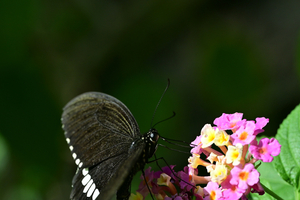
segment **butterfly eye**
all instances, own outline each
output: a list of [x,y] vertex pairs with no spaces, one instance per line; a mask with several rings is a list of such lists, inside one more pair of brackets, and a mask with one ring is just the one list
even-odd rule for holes
[[157,141],[158,143],[159,136],[159,132],[158,134],[157,130],[152,128],[147,134],[146,132],[147,137],[146,135],[146,145],[147,145],[146,149],[148,149],[148,152],[146,153],[147,158],[149,158],[153,156],[156,151],[156,150],[158,146]]
[[150,130],[147,134],[147,136],[148,136],[150,141],[154,143],[158,143],[157,142],[160,136],[159,135],[158,131],[156,129],[153,128],[151,129]]

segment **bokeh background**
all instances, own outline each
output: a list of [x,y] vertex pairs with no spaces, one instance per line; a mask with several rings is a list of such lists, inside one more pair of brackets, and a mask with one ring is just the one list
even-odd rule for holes
[[[58,200],[68,199],[71,188],[71,180],[76,170],[63,134],[60,119],[63,106],[75,96],[87,91],[100,91],[115,96],[127,105],[138,122],[142,133],[149,130],[155,107],[167,84],[167,79],[171,79],[171,85],[158,108],[154,122],[170,117],[175,110],[177,116],[156,126],[162,136],[192,142],[205,123],[212,123],[214,119],[224,113],[243,112],[246,119],[252,119],[263,116],[270,118],[270,122],[265,129],[268,136],[275,135],[280,123],[299,102],[300,36],[300,1],[295,0],[233,1],[199,0],[182,1],[136,0],[126,1],[34,0],[0,0],[0,6],[0,192],[0,199],[9,200]],[[162,156],[171,164],[176,164],[176,170],[181,170],[187,163],[188,154],[181,154],[160,147],[157,152],[158,157]],[[132,190],[137,188],[140,174],[136,174]]]

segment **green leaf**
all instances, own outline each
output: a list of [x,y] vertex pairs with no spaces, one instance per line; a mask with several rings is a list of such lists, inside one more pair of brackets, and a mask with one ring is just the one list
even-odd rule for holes
[[[290,199],[288,200],[296,199],[294,196],[294,190],[292,186],[281,179],[281,178],[276,171],[271,163],[262,163],[260,167],[257,169],[260,173],[261,174],[260,179],[261,183],[269,189],[271,190],[283,199]],[[254,200],[273,200],[274,198],[268,194],[267,193],[263,194],[265,195],[251,194],[251,198]]]
[[283,122],[280,127],[277,133],[276,138],[282,146],[281,147],[281,151],[279,155],[275,157],[273,163],[275,168],[282,178],[284,180],[295,188],[299,191],[299,183],[300,161],[300,105],[298,105],[288,116]]
[[280,127],[277,133],[276,138],[282,146],[279,156],[275,157],[274,162],[275,169],[279,172],[280,176],[287,182],[292,185],[298,188],[298,174],[300,170],[300,131],[300,105],[298,105],[288,116],[283,122]]

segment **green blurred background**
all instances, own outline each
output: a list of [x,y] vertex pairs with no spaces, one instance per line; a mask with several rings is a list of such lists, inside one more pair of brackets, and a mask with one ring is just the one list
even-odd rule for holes
[[[60,120],[63,106],[76,95],[88,91],[100,91],[115,96],[127,105],[134,115],[139,124],[142,133],[148,131],[155,107],[170,77],[171,84],[156,113],[154,122],[167,118],[175,111],[177,117],[156,126],[162,136],[190,142],[196,137],[205,123],[212,123],[214,119],[224,113],[243,112],[247,120],[262,116],[270,118],[265,134],[271,136],[275,134],[280,123],[299,102],[300,32],[300,1],[295,0],[281,1],[277,0],[259,1],[217,1],[199,0],[181,1],[137,0],[125,1],[35,0],[0,0],[0,7],[0,139],[0,199],[9,200],[53,200],[68,199],[71,188],[71,181],[76,169],[64,137]],[[176,164],[179,171],[187,162],[188,154],[180,154],[160,147],[157,152],[158,157],[162,156],[171,164]],[[136,189],[141,174],[137,174],[132,189]]]

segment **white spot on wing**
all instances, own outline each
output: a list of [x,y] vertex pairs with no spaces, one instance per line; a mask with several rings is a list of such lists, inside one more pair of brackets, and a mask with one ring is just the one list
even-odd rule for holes
[[69,144],[70,143],[70,139],[68,138],[66,138],[67,143]]
[[73,151],[74,147],[73,149],[73,146],[69,146],[70,151]]
[[77,166],[80,162],[80,159],[76,159],[75,162]]
[[89,171],[88,168],[84,168],[82,171],[83,176],[86,176],[87,175]]
[[95,200],[98,196],[100,193],[98,189],[97,188],[94,192],[93,196],[92,197],[93,200]]
[[86,193],[90,187],[93,182],[92,178],[84,188],[83,193]]
[[73,153],[72,156],[75,160],[77,156],[76,153]]
[[93,193],[96,187],[94,182],[93,184],[89,189],[87,193],[87,197],[91,197],[91,196]]
[[80,169],[82,167],[83,163],[81,161],[79,165],[78,165]]
[[135,145],[135,141],[134,143],[133,141],[130,147],[131,148]]
[[89,181],[90,181],[91,177],[88,173],[87,176],[84,177],[81,182],[83,183],[81,184],[85,186]]

